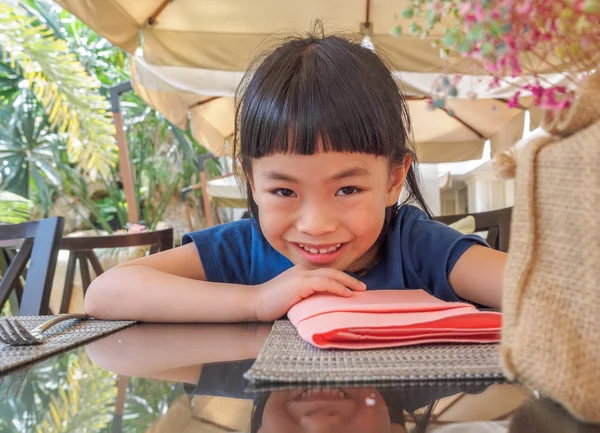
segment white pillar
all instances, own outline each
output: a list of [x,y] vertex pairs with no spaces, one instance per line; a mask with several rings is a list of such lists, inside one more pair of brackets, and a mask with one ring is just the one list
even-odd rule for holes
[[437,164],[420,164],[419,167],[421,175],[421,191],[427,204],[435,216],[440,215],[441,207],[438,167]]

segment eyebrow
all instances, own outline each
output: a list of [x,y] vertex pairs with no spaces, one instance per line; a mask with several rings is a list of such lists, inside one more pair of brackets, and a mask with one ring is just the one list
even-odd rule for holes
[[[338,180],[351,177],[364,176],[370,175],[370,173],[367,169],[360,167],[356,166],[342,171],[329,178],[328,181]],[[269,180],[276,180],[285,181],[293,183],[299,183],[298,179],[292,177],[286,174],[280,172],[274,171],[269,171],[264,174],[265,178]]]

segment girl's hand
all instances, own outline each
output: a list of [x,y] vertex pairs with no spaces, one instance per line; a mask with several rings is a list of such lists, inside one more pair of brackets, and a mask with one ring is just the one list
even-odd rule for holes
[[312,270],[307,269],[301,266],[295,266],[273,279],[258,286],[255,301],[256,318],[260,321],[273,321],[280,318],[287,313],[292,306],[304,299],[318,292],[326,292],[340,296],[347,297],[351,296],[354,291],[366,291],[366,285],[353,277],[337,269],[324,268]]

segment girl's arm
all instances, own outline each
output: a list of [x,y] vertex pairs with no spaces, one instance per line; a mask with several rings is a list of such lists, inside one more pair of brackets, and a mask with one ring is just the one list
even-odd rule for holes
[[86,352],[95,364],[102,368],[121,375],[150,377],[166,380],[174,380],[192,383],[197,383],[203,364],[234,361],[256,358],[270,332],[271,324],[141,324],[121,331],[86,345]]
[[255,286],[250,286],[207,282],[202,264],[194,244],[187,245],[128,262],[107,271],[93,281],[88,289],[85,299],[85,309],[87,313],[96,318],[111,320],[133,320],[155,322],[236,322],[256,320],[255,297]]
[[149,322],[228,322],[273,321],[283,316],[295,304],[317,292],[327,292],[342,296],[351,296],[352,290],[365,291],[366,285],[338,269],[310,269],[294,266],[271,280],[259,285],[246,285],[208,282],[196,248],[192,243],[184,246],[132,261],[109,270],[92,282],[85,296],[85,311],[93,317],[110,320],[133,320]]
[[456,294],[462,298],[480,304],[495,308],[501,308],[502,290],[507,254],[479,245],[474,245],[465,251],[455,264],[449,276],[449,282]]

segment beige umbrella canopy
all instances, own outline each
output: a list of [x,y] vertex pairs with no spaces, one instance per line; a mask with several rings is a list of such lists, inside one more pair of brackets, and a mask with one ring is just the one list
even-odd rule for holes
[[[510,146],[522,136],[525,117],[525,107],[509,108],[505,100],[513,90],[507,84],[491,91],[487,90],[489,77],[468,77],[459,88],[459,94],[466,97],[448,100],[445,109],[428,110],[426,99],[438,75],[396,71],[395,75],[407,95],[409,109],[414,131],[414,139],[421,162],[433,163],[459,161],[480,158],[486,140],[490,140],[494,151]],[[152,65],[140,56],[132,56],[132,74],[134,89],[152,106],[164,114],[171,122],[184,129],[190,127],[197,140],[217,156],[225,153],[225,144],[233,134],[234,124],[234,92],[244,72],[238,71],[219,71],[196,68]],[[465,95],[474,88],[483,98],[476,100],[468,100]],[[562,80],[561,76],[547,76],[551,80]],[[521,103],[526,104],[525,97]]]
[[[444,30],[422,39],[405,34],[400,37],[391,36],[391,30],[397,23],[406,29],[410,24],[397,18],[412,0],[136,0],[55,0],[111,42],[132,54],[132,79],[134,90],[147,102],[181,128],[190,128],[200,143],[217,155],[223,154],[226,142],[233,132],[232,95],[250,61],[262,48],[276,43],[282,36],[308,29],[315,19],[322,19],[327,32],[361,33],[370,37],[377,52],[385,54],[408,95],[417,151],[422,162],[449,162],[480,158],[485,140],[490,139],[493,151],[512,145],[522,135],[525,107],[509,109],[505,101],[514,91],[514,87],[504,86],[487,92],[489,78],[475,75],[483,71],[472,63],[455,59],[451,62],[442,60],[431,42]],[[450,101],[445,109],[427,110],[424,98],[428,97],[437,76],[442,71],[461,73],[470,77],[462,81],[458,99]],[[465,95],[475,89],[482,99],[475,101],[467,100]],[[556,82],[562,80],[561,76],[548,75],[544,79]],[[551,70],[561,70],[557,63]],[[124,174],[124,184],[131,183]],[[551,71],[538,68],[539,73]]]
[[[135,91],[175,124],[183,128],[191,127],[198,141],[217,154],[222,153],[224,139],[228,138],[233,126],[224,107],[230,102],[217,101],[211,98],[231,95],[253,56],[264,47],[277,42],[280,36],[308,29],[315,19],[322,19],[328,32],[368,33],[377,51],[385,53],[409,94],[416,99],[408,103],[414,124],[416,148],[423,162],[448,162],[479,158],[486,139],[492,139],[493,150],[509,146],[515,137],[520,138],[524,118],[522,109],[509,109],[502,100],[510,96],[515,88],[504,87],[482,96],[496,101],[451,101],[452,117],[445,111],[427,112],[422,98],[428,96],[437,73],[445,69],[472,75],[482,71],[471,63],[456,61],[449,63],[440,59],[439,50],[432,47],[432,40],[442,32],[423,39],[407,35],[396,37],[391,35],[392,28],[398,24],[406,28],[409,24],[397,18],[411,0],[306,0],[302,1],[262,0],[118,0],[104,1],[80,0],[55,0],[109,40],[132,54],[136,52],[133,78]],[[482,84],[468,81],[467,85],[484,91],[485,77]]]
[[368,21],[371,25],[373,42],[391,55],[393,61],[402,60],[402,70],[419,72],[440,70],[441,64],[438,51],[431,48],[431,38],[422,40],[408,36],[397,38],[390,35],[392,27],[398,23],[396,18],[410,2],[409,0],[305,0],[301,1],[283,0],[124,0],[97,1],[88,0],[58,0],[56,1],[110,41],[132,54],[141,46],[146,60],[154,65],[174,65],[233,71],[245,70],[254,51],[273,35],[306,29],[315,18],[322,19],[328,31],[358,32],[361,23]]
[[[139,46],[143,49],[144,57],[148,62],[157,65],[176,65],[218,70],[238,71],[246,68],[253,52],[274,34],[288,33],[309,27],[312,20],[318,18],[323,20],[328,31],[358,32],[362,23],[368,23],[374,44],[388,53],[390,58],[401,70],[417,72],[439,72],[444,62],[440,59],[438,50],[431,47],[431,41],[442,33],[442,28],[424,40],[407,35],[399,38],[391,35],[391,28],[397,24],[408,27],[409,23],[397,18],[407,6],[412,4],[411,0],[207,0],[55,0],[114,44],[133,54]],[[474,73],[471,63],[466,62],[452,66],[457,71],[464,73]],[[560,70],[559,64],[550,70]]]

